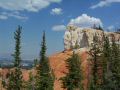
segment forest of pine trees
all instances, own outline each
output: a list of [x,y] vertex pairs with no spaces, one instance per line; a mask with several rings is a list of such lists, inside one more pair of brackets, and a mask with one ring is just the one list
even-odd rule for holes
[[[99,40],[96,34],[95,35],[93,38],[93,43],[92,43],[90,51],[88,53],[91,57],[92,58],[88,59],[92,64],[91,69],[90,82],[88,88],[88,90],[120,90],[120,45],[115,42],[115,38],[113,35],[112,40],[113,41],[109,41],[109,37],[107,37],[104,33],[103,36],[103,43],[101,44],[99,44]],[[22,27],[20,26],[19,25],[17,29],[14,33],[15,45],[15,49],[13,54],[12,55],[14,59],[14,67],[10,70],[6,77],[6,78],[7,79],[2,81],[3,87],[7,90],[54,90],[54,83],[55,77],[50,66],[49,59],[46,54],[47,50],[46,41],[46,35],[44,30],[43,33],[42,39],[40,52],[39,56],[39,60],[35,59],[34,62],[34,66],[36,71],[36,75],[32,75],[34,74],[31,72],[29,74],[29,79],[28,81],[24,81],[23,79],[21,67],[21,60],[22,62],[21,55],[21,39]],[[59,79],[62,83],[61,87],[66,90],[84,90],[83,81],[82,83],[83,77],[83,72],[81,66],[81,60],[80,56],[73,51],[73,53],[71,57],[66,60],[66,64],[67,64],[66,68],[68,69],[68,74],[67,72],[66,76],[62,77]],[[100,72],[101,70],[101,74]]]

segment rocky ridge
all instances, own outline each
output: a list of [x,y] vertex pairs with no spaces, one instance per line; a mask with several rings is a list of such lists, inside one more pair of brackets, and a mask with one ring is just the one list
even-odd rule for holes
[[76,47],[76,46],[80,48],[90,48],[92,43],[93,43],[93,38],[96,34],[97,35],[100,43],[100,45],[103,41],[103,36],[104,34],[109,37],[110,43],[111,41],[113,36],[115,37],[115,41],[120,44],[120,33],[108,32],[103,32],[102,30],[98,30],[89,28],[82,28],[74,26],[68,26],[66,32],[65,30],[64,41],[64,49],[67,50],[71,49]]

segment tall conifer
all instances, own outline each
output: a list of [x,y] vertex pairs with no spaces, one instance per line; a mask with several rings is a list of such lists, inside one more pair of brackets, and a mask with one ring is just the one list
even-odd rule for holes
[[15,33],[14,31],[15,46],[15,51],[13,55],[14,59],[14,70],[10,72],[10,74],[8,78],[9,78],[8,81],[9,79],[8,83],[7,90],[21,90],[22,88],[22,73],[20,65],[21,67],[21,55],[20,57],[21,53],[20,51],[21,47],[20,45],[21,43],[21,33],[22,27],[20,26],[19,25],[17,29]]
[[46,56],[46,51],[47,47],[46,49],[46,43],[45,32],[43,32],[42,43],[41,44],[40,59],[39,66],[37,68],[36,83],[36,90],[53,90],[53,82],[54,84],[53,79],[50,67],[48,58]]
[[66,76],[61,78],[60,80],[62,80],[63,86],[62,87],[67,89],[68,90],[83,90],[82,77],[83,79],[81,67],[81,62],[80,58],[77,54],[73,53],[72,57],[68,59],[66,63],[67,63],[67,67],[69,71]]
[[120,88],[120,49],[119,44],[116,43],[115,38],[113,35],[112,40],[112,47],[111,45],[112,52],[111,65],[110,69],[111,69],[112,75],[111,79],[112,77],[112,83],[113,81],[112,85],[113,83],[113,89],[111,90],[119,90]]
[[92,67],[92,68],[91,72],[92,70],[90,83],[89,90],[98,90],[99,86],[98,82],[100,77],[99,76],[98,72],[99,73],[98,71],[101,65],[100,59],[101,49],[100,45],[99,44],[99,39],[95,33],[95,36],[93,38],[93,42],[89,53],[91,57]]

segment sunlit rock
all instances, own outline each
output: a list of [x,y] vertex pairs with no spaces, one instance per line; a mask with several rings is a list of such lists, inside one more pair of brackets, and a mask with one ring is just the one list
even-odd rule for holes
[[65,50],[67,50],[77,48],[77,49],[84,48],[90,48],[92,43],[93,43],[93,38],[96,34],[97,36],[100,44],[104,43],[103,42],[103,37],[104,33],[105,33],[105,35],[109,37],[110,43],[112,40],[113,35],[115,37],[115,41],[118,43],[120,43],[120,34],[118,33],[109,32],[103,32],[102,30],[98,30],[89,28],[82,28],[74,26],[70,25],[72,26],[68,26],[66,32],[65,30],[64,39],[64,46]]

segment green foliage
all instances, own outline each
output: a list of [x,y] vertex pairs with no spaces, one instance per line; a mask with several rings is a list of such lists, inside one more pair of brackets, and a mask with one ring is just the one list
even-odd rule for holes
[[[89,86],[89,89],[87,90],[120,90],[120,45],[116,43],[114,35],[112,38],[112,42],[110,42],[108,37],[104,35],[103,34],[103,46],[101,46],[102,44],[100,44],[99,39],[96,34],[95,35],[93,38],[92,48],[90,50],[89,54],[91,55],[92,69]],[[23,78],[20,63],[21,65],[21,51],[20,53],[21,45],[21,32],[22,28],[23,27],[19,26],[18,27],[15,33],[14,32],[15,46],[15,50],[13,55],[14,59],[14,68],[6,75],[7,79],[2,79],[2,81],[3,87],[4,87],[8,90],[49,90],[53,90],[54,82],[55,77],[53,72],[50,67],[48,58],[46,56],[46,49],[47,49],[46,45],[46,41],[45,32],[43,32],[43,35],[41,45],[40,58],[39,63],[37,59],[34,60],[34,67],[36,67],[36,69],[37,73],[35,77],[33,75],[30,71],[29,75],[29,79],[28,81],[24,81],[24,84],[22,78]],[[70,58],[66,61],[69,72],[65,76],[60,79],[62,81],[63,87],[64,88],[68,90],[83,90],[83,83],[82,85],[83,76],[81,68],[81,60],[79,56],[73,52],[73,54],[71,58]],[[77,49],[81,47],[77,45],[77,43],[76,41],[75,47],[70,47],[73,49]],[[97,28],[95,24],[94,27],[96,29],[103,30],[101,26],[98,27]],[[89,46],[88,43],[82,43],[84,47],[85,46]],[[87,40],[87,36],[84,33],[84,37],[86,37],[82,40]],[[99,72],[100,68],[102,72],[101,76],[99,75],[100,73]]]
[[102,31],[103,31],[103,28],[99,25],[98,29]]
[[98,69],[101,65],[100,58],[101,51],[101,47],[100,47],[98,38],[96,34],[95,35],[93,38],[93,41],[91,49],[89,53],[90,54],[92,58],[91,57],[92,67],[92,71],[90,83],[89,88],[89,90],[98,90],[99,86],[98,82],[99,78],[100,78],[98,73]]
[[15,44],[15,51],[13,55],[15,61],[14,62],[14,70],[10,73],[9,77],[8,82],[7,90],[21,90],[22,86],[22,74],[20,66],[21,60],[20,54],[21,54],[20,50],[21,46],[20,47],[21,41],[21,31],[22,27],[18,26],[18,28],[14,34]]
[[6,88],[7,85],[6,84],[5,79],[2,79],[2,84],[3,88]]
[[31,71],[29,74],[29,80],[28,81],[24,81],[24,90],[35,90],[35,79]]
[[8,81],[9,81],[7,86],[6,89],[9,90],[13,90],[15,84],[14,81],[14,73],[12,72],[11,71],[9,75],[8,78],[9,76]]
[[[90,87],[89,90],[119,90],[120,88],[120,50],[119,45],[115,42],[115,38],[113,36],[112,41],[112,43],[109,42],[109,38],[108,37],[104,35],[104,41],[102,49],[102,52],[98,52],[100,51],[99,49],[101,48],[96,48],[95,42],[93,42],[94,44],[93,43],[92,53],[92,57],[94,61],[93,62],[94,64],[92,65],[94,65],[92,70],[93,72],[91,79]],[[99,67],[100,63],[98,66],[99,59],[100,59],[102,63],[101,66],[102,66],[101,70],[102,68],[102,76],[101,81],[102,81],[99,85],[98,82],[99,76],[97,72],[98,71],[97,67]],[[98,55],[100,55],[100,56],[98,60]],[[95,38],[94,40],[96,41]],[[99,50],[94,50],[97,49]]]
[[74,48],[72,49],[79,49],[80,47],[76,41]]
[[94,23],[93,29],[99,30],[103,31],[103,28],[99,25],[100,26],[96,26]]
[[39,64],[38,59],[34,59],[34,67],[37,67],[35,66]]
[[104,33],[103,37],[103,41],[104,39],[103,44],[103,50],[101,55],[102,67],[102,82],[101,87],[100,85],[101,90],[112,90],[112,89],[111,86],[112,88],[111,82],[112,84],[112,81],[110,77],[111,73],[110,75],[110,66],[111,62],[110,64],[111,60],[111,46],[109,40],[110,39],[106,36],[105,35]]
[[111,57],[112,55],[111,60],[111,64],[110,68],[112,75],[111,77],[113,86],[114,86],[112,90],[119,90],[120,88],[120,49],[119,45],[115,42],[115,37],[113,36],[112,40],[112,44],[111,49],[112,49],[111,53],[112,51]]
[[66,62],[68,66],[67,67],[69,71],[69,74],[68,72],[66,76],[61,78],[60,80],[62,80],[63,86],[63,88],[66,88],[68,90],[77,90],[75,89],[79,90],[83,90],[83,86],[81,81],[82,81],[83,76],[82,75],[82,71],[80,67],[81,63],[81,61],[78,55],[73,53],[72,57],[67,60],[67,62]]
[[52,76],[50,67],[48,58],[46,56],[46,44],[45,33],[44,31],[41,45],[40,58],[40,62],[38,67],[37,68],[36,83],[36,90],[53,90],[53,85],[54,81]]

